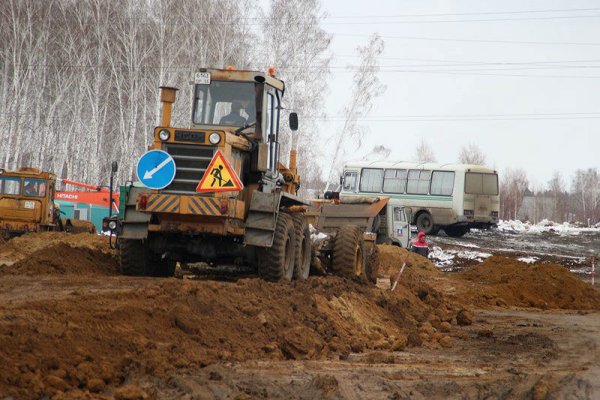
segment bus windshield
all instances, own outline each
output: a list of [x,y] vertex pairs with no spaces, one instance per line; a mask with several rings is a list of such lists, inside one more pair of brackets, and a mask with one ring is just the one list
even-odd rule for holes
[[197,84],[195,90],[193,120],[195,124],[214,125],[231,126],[242,127],[254,123],[256,116],[256,103],[255,84],[251,82],[217,81],[213,81],[209,84]]
[[467,172],[465,179],[465,193],[470,194],[498,195],[498,178],[497,174],[483,173],[479,173]]

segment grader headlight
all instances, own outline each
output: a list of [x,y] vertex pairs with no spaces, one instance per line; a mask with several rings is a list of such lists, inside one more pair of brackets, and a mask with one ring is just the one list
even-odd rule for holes
[[209,142],[214,145],[216,145],[220,143],[221,139],[221,135],[217,132],[212,132],[209,136]]
[[170,136],[170,132],[168,130],[164,129],[160,131],[158,135],[160,140],[162,141],[166,141],[169,140]]

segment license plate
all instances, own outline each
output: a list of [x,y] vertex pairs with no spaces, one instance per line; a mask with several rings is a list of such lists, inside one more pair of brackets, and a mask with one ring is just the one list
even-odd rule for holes
[[210,85],[211,81],[211,77],[210,73],[206,72],[196,72],[194,78],[195,83],[198,84],[206,85]]
[[25,201],[24,204],[24,208],[29,209],[34,209],[35,207],[35,202],[31,201]]

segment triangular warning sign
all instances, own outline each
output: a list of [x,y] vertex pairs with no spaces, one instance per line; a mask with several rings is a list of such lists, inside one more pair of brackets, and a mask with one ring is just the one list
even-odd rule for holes
[[218,192],[241,191],[244,187],[239,178],[229,163],[222,154],[221,151],[217,150],[196,189],[196,192],[202,193],[213,192]]

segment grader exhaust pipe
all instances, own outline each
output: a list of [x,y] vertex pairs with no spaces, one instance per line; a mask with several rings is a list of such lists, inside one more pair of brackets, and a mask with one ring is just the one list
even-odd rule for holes
[[177,88],[165,86],[160,86],[160,100],[162,104],[162,112],[161,127],[170,127],[171,123],[172,111],[172,105],[176,99],[176,94]]

